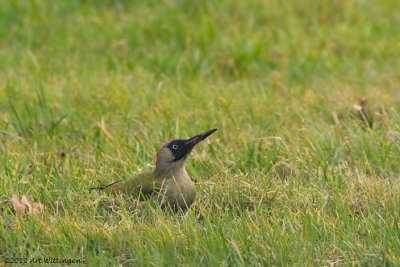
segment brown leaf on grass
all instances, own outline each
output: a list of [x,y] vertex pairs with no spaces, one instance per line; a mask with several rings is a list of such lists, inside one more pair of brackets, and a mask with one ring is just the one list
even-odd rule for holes
[[363,107],[357,104],[356,104],[354,105],[353,106],[353,107],[356,111],[361,112],[363,108],[361,108]]
[[39,203],[35,203],[33,204],[33,208],[32,210],[33,214],[39,214],[43,212],[45,208],[45,206],[43,204]]
[[14,210],[15,210],[17,214],[24,214],[25,212],[26,205],[20,202],[18,195],[14,194],[12,195],[12,199]]
[[358,112],[360,115],[360,116],[365,123],[367,127],[370,127],[370,125],[368,117],[365,111],[366,102],[367,102],[366,98],[364,97],[359,99],[358,104],[353,105],[354,110]]
[[39,214],[43,212],[45,208],[44,204],[34,202],[32,206],[25,195],[22,196],[21,200],[19,200],[19,196],[15,194],[12,195],[12,200],[14,209],[18,215],[21,215],[26,214],[26,207],[28,207],[28,214]]
[[21,199],[21,202],[20,203],[27,206],[28,208],[28,213],[31,214],[32,208],[32,207],[29,201],[28,201],[26,196],[24,194]]
[[363,97],[359,99],[359,105],[364,109],[366,105],[367,99],[364,97]]

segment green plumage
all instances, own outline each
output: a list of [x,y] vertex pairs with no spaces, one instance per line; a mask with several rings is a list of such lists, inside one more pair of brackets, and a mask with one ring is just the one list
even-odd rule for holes
[[103,192],[111,194],[121,194],[119,193],[128,194],[132,194],[139,197],[139,194],[149,195],[150,194],[158,191],[162,188],[163,180],[165,179],[159,178],[157,179],[153,174],[153,172],[148,172],[136,176],[129,179],[110,184],[110,185],[100,188]]
[[162,207],[169,207],[176,211],[180,209],[184,210],[190,207],[195,200],[196,192],[194,184],[188,175],[185,168],[185,161],[195,145],[217,130],[215,128],[188,139],[178,139],[167,142],[160,150],[157,154],[156,163],[156,168],[152,171],[141,174],[129,179],[113,183],[104,187],[94,188],[110,194],[131,194],[137,197],[146,196],[154,193],[158,193],[158,200]]

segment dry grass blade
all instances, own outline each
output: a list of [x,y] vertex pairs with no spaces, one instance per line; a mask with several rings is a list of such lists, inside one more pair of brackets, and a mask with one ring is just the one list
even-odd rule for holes
[[366,101],[366,97],[365,99],[364,97],[359,99],[358,104],[353,105],[354,110],[356,110],[360,115],[360,116],[365,123],[367,127],[370,127],[370,125],[368,117],[365,111]]
[[336,112],[334,110],[332,113],[333,119],[335,123],[335,126],[339,128],[340,129],[343,127],[340,125],[340,121],[339,120]]

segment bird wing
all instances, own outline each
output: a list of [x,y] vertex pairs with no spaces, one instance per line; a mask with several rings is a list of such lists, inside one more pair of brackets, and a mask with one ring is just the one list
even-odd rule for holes
[[99,189],[106,193],[115,194],[123,193],[126,194],[139,194],[140,192],[146,195],[151,193],[156,192],[162,188],[162,182],[160,183],[159,179],[156,179],[152,172],[144,173],[123,181],[115,182],[104,187],[100,187]]

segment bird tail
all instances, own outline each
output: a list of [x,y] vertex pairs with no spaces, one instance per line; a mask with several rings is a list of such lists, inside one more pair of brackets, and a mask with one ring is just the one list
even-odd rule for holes
[[104,187],[93,187],[88,189],[90,191],[96,190],[100,190],[99,191],[104,189]]
[[101,187],[97,187],[89,188],[88,190],[90,191],[97,190],[101,191],[117,183],[119,183],[119,181],[112,183],[108,185]]

